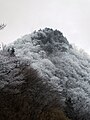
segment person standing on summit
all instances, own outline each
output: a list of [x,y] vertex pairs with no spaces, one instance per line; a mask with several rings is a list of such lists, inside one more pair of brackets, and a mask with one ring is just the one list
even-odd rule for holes
[[10,56],[15,56],[15,50],[13,46],[10,51]]
[[7,52],[8,52],[11,57],[14,56],[15,56],[15,50],[13,46],[12,48],[8,48]]

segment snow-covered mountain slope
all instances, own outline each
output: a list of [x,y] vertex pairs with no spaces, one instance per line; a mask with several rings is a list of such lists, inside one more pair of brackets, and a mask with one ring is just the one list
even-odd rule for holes
[[12,87],[14,92],[19,92],[18,89],[17,90],[15,86],[17,86],[23,83],[24,82],[22,73],[20,73],[20,69],[19,66],[20,62],[23,62],[21,61],[20,60],[20,59],[16,57],[10,57],[8,53],[5,51],[1,52],[3,51],[0,51],[0,93],[1,91],[1,90],[5,89],[5,91],[12,91]]
[[[20,38],[13,43],[13,45],[15,49],[15,54],[25,60],[30,62],[30,63],[33,68],[38,70],[41,76],[43,76],[48,82],[48,83],[52,85],[54,89],[55,89],[63,94],[63,96],[67,97],[71,97],[71,98],[74,102],[76,107],[75,108],[76,110],[81,109],[79,110],[86,112],[85,111],[89,113],[90,111],[90,60],[89,56],[85,53],[76,49],[77,48],[72,47],[67,40],[60,31],[56,30],[48,29],[50,28],[45,28],[45,29],[37,31],[38,32],[34,31],[32,34],[26,35],[21,38]],[[79,108],[78,105],[81,106],[83,105],[83,107]]]
[[7,49],[2,50],[4,51],[0,51],[0,120],[69,120],[64,113],[61,108],[62,108],[62,98],[59,93],[54,90],[53,90],[52,86],[50,86],[47,84],[43,83],[44,80],[45,82],[44,78],[42,78],[38,75],[37,71],[32,68],[31,69],[30,62],[24,59],[24,60],[21,58],[10,54],[10,51],[7,51]]

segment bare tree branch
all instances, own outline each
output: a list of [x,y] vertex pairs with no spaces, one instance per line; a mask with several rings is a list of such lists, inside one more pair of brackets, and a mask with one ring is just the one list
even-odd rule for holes
[[0,30],[5,29],[3,28],[7,26],[5,24],[1,24],[0,26]]

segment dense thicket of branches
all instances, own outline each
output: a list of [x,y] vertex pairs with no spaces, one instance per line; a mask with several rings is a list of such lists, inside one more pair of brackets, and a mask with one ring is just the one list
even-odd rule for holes
[[[18,70],[17,75],[16,73],[15,77],[19,77],[21,73],[22,74],[24,78],[22,79],[23,83],[19,85],[19,83],[17,86],[7,85],[1,90],[0,91],[0,120],[68,120],[68,118],[67,118],[62,110],[62,106],[60,101],[61,97],[60,96],[56,91],[52,90],[52,88],[45,83],[42,82],[42,78],[40,78],[36,70],[29,68],[25,65],[19,65],[21,66],[16,66]],[[14,82],[17,82],[15,79]],[[12,79],[14,79],[13,76]],[[19,81],[20,83],[20,80]],[[19,92],[16,92],[17,91]]]

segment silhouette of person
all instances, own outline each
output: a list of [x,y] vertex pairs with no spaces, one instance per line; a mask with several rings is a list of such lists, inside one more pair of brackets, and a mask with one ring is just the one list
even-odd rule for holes
[[8,51],[10,54],[10,56],[15,56],[14,52],[15,54],[15,50],[13,46],[10,51],[10,49],[8,49]]

